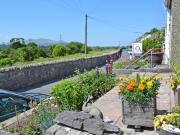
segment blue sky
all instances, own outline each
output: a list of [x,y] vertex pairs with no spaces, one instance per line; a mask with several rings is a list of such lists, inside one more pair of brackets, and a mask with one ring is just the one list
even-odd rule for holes
[[102,46],[113,45],[118,45],[119,43],[122,45],[126,45],[132,42],[139,36],[145,32],[149,31],[149,30],[154,27],[160,28],[166,25],[166,12],[162,2],[165,0],[0,0],[0,42],[7,42],[10,38],[15,37],[22,37],[26,39],[31,38],[46,38],[54,40],[59,40],[61,35],[63,41],[77,41],[84,42],[84,23],[85,19],[84,15],[87,13],[89,15],[88,22],[88,44],[92,46],[98,45]]

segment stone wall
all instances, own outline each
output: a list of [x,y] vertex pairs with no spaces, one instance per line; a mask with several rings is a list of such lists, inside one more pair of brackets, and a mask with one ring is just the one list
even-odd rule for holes
[[85,70],[83,69],[89,70],[94,68],[97,66],[101,66],[105,65],[106,61],[106,60],[110,55],[116,61],[119,51],[110,54],[108,54],[101,56],[86,58],[69,60],[67,61],[58,61],[42,63],[41,64],[29,65],[22,67],[15,67],[0,69],[0,87],[1,89],[12,90],[16,90],[39,84],[44,83],[55,80],[62,79],[69,76],[73,74],[76,69],[78,69],[81,71]]
[[172,32],[171,39],[171,64],[175,64],[179,63],[180,59],[180,0],[172,0],[171,14],[172,18],[171,18],[172,20],[171,29],[172,27],[171,32]]

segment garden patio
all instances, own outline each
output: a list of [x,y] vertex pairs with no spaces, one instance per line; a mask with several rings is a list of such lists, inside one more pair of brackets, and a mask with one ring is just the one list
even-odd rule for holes
[[[136,131],[132,128],[127,127],[127,125],[124,125],[122,122],[122,106],[121,99],[120,101],[118,90],[119,92],[119,88],[120,87],[116,86],[106,94],[97,100],[94,104],[97,107],[103,112],[104,116],[106,116],[113,120],[114,124],[118,126],[124,131],[125,135],[156,135],[156,133],[153,128],[145,128],[144,127],[143,132],[134,132]],[[170,112],[172,107],[174,103],[174,99],[173,92],[170,87],[170,83],[169,81],[171,73],[160,73],[159,76],[163,77],[163,80],[161,80],[161,85],[159,90],[159,94],[157,96],[157,108],[159,113]],[[133,76],[137,73],[133,73],[132,76]],[[152,77],[152,73],[150,73]],[[148,73],[146,74],[148,75]]]

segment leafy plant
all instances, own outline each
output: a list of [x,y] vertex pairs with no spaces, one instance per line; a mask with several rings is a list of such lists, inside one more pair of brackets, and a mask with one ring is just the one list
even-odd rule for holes
[[53,49],[52,55],[55,57],[63,56],[66,55],[66,47],[62,45],[56,45]]
[[132,61],[128,60],[124,61],[120,61],[112,66],[114,67],[112,68],[119,69],[120,69],[124,67],[129,65]]
[[24,135],[43,135],[47,129],[53,125],[53,120],[57,115],[60,111],[60,108],[58,104],[57,105],[57,100],[55,98],[51,97],[52,98],[46,99],[42,101],[38,104],[36,102],[32,102],[31,101],[30,106],[32,109],[32,114],[30,116],[29,115],[27,120],[23,125],[22,124],[20,128],[18,124],[17,127],[9,128],[5,128],[2,124],[2,128],[7,131],[10,132],[14,133],[15,132],[19,132],[23,134]]
[[159,130],[161,126],[164,130],[167,130],[168,126],[166,125],[170,124],[175,126],[179,128],[180,128],[180,113],[171,113],[173,114],[158,115],[156,116],[153,123],[154,127],[155,130]]
[[16,62],[14,61],[16,60],[14,60],[10,58],[2,58],[4,59],[0,59],[0,66],[4,66],[11,65]]
[[61,105],[61,109],[64,110],[78,110],[78,111],[82,109],[82,106],[84,101],[87,96],[93,96],[94,100],[95,100],[105,93],[113,87],[115,83],[114,75],[110,74],[107,77],[105,73],[101,72],[100,73],[99,77],[98,78],[95,71],[90,71],[92,72],[86,72],[82,74],[81,75],[78,71],[77,74],[78,75],[74,77],[69,79],[66,79],[62,81],[57,85],[53,87],[52,91],[52,95],[57,98],[59,102]]
[[137,63],[137,66],[142,67],[148,65],[149,65],[148,61],[141,59],[143,60],[139,60]]
[[156,48],[162,48],[162,46],[165,40],[165,29],[163,28],[159,30],[154,28],[153,28],[150,33],[147,34],[151,34],[151,37],[148,38],[142,41],[143,47],[143,52],[145,52],[149,49]]
[[174,74],[176,75],[171,75],[170,79],[170,83],[173,90],[176,91],[178,86],[179,84],[180,86],[180,74]]
[[119,78],[119,82],[118,84],[120,88],[120,94],[122,97],[122,99],[128,101],[130,103],[135,103],[142,104],[149,101],[153,99],[155,95],[156,95],[160,85],[160,78],[156,77],[157,76],[149,77],[148,77],[144,75],[141,78],[139,74],[137,74],[136,78],[129,78],[121,77]]
[[180,106],[176,106],[172,108],[172,113],[180,113]]

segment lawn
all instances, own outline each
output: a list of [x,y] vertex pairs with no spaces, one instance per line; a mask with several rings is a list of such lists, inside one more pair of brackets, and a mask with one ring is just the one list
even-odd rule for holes
[[[59,57],[51,58],[45,58],[41,57],[32,61],[21,62],[17,62],[12,65],[13,66],[19,66],[31,64],[38,64],[43,62],[62,61],[73,59],[81,58],[85,58],[85,54],[81,53],[77,53],[77,54],[68,55]],[[98,51],[94,51],[94,50],[89,52],[87,55],[87,57],[99,56],[102,55],[107,54],[118,50],[116,49],[105,49],[107,50]],[[5,66],[5,67],[9,67],[10,66]],[[4,68],[4,67],[0,67],[0,68]]]

